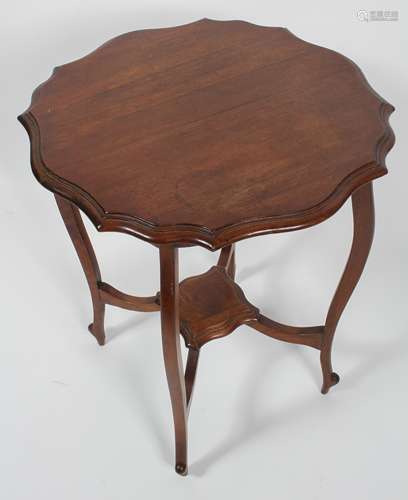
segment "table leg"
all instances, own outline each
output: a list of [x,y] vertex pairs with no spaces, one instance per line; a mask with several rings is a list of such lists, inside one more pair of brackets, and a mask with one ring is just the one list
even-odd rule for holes
[[235,260],[235,243],[226,247],[222,248],[218,261],[217,265],[225,268],[228,275],[233,279],[235,278],[236,265]]
[[183,370],[179,334],[179,294],[178,271],[178,248],[164,245],[160,247],[160,295],[162,340],[164,360],[172,407],[175,433],[175,471],[182,475],[187,475],[187,403],[185,381]]
[[187,408],[187,412],[188,414],[190,409],[194,387],[197,370],[198,363],[200,350],[197,348],[191,348],[190,346],[188,353],[187,361],[185,371],[186,400]]
[[364,268],[372,243],[374,232],[375,220],[372,182],[366,184],[353,193],[352,200],[354,227],[354,232],[352,246],[348,260],[342,276],[331,303],[326,319],[320,357],[323,376],[323,385],[321,391],[324,394],[328,392],[331,386],[335,385],[339,380],[339,376],[332,371],[331,355],[331,351],[334,334],[341,315],[354,289],[358,282]]
[[76,251],[82,266],[90,289],[93,305],[93,322],[89,325],[88,329],[95,337],[100,345],[105,344],[104,318],[105,310],[105,305],[101,298],[97,283],[101,282],[101,276],[97,260],[90,240],[84,225],[79,211],[72,203],[55,194],[56,201],[63,220]]

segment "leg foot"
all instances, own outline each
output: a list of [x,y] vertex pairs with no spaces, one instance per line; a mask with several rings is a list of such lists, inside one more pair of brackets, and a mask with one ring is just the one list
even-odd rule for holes
[[323,382],[323,385],[321,391],[322,394],[327,394],[332,386],[333,386],[339,383],[340,379],[339,375],[337,373],[333,372],[332,372],[329,377],[329,380]]
[[180,475],[182,476],[186,476],[188,471],[187,472],[187,468],[186,464],[178,463],[177,463],[175,467],[175,471]]
[[103,327],[103,326],[99,325],[99,328],[95,327],[95,323],[91,323],[88,327],[88,331],[95,337],[99,345],[101,346],[105,345],[106,340],[105,333]]

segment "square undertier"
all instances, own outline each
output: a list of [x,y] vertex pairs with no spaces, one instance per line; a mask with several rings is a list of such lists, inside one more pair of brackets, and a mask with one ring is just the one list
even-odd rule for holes
[[257,319],[259,315],[259,310],[248,302],[242,290],[228,275],[223,267],[213,266],[206,273],[183,280],[180,284],[180,329],[187,347],[198,349],[208,341],[225,336],[233,332],[238,326]]

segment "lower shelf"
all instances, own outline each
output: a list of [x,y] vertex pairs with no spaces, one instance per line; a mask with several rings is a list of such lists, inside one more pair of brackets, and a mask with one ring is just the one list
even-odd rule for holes
[[180,284],[180,328],[187,347],[198,349],[203,345],[211,340],[225,336],[233,332],[238,326],[256,320],[259,315],[259,310],[248,302],[242,290],[227,274],[224,268],[220,266],[214,266],[204,274],[185,279]]
[[262,315],[259,310],[247,300],[242,290],[228,275],[225,269],[220,266],[214,266],[204,274],[188,278],[180,283],[180,329],[187,347],[199,350],[207,342],[230,334],[240,325],[245,324],[270,337],[292,343],[301,344],[320,349],[324,332],[324,326],[306,327],[297,327],[285,325],[271,320]]

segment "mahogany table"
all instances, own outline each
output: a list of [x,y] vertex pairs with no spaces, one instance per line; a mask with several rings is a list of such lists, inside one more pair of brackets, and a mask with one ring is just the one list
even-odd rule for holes
[[[200,350],[206,342],[231,334],[240,325],[245,324],[272,338],[319,349],[323,377],[322,394],[340,380],[331,365],[331,346],[338,321],[361,274],[371,246],[374,231],[373,180],[387,173],[385,157],[395,141],[387,119],[394,108],[371,89],[357,65],[336,52],[303,41],[285,29],[262,27],[239,21],[221,22],[205,19],[184,26],[131,32],[115,38],[81,59],[56,68],[50,78],[35,90],[30,107],[19,118],[30,136],[32,169],[39,182],[54,193],[61,214],[85,272],[93,301],[93,322],[88,329],[102,346],[105,342],[104,315],[106,304],[137,311],[160,311],[164,359],[174,419],[176,472],[187,474],[187,420]],[[351,195],[354,220],[354,236],[349,258],[323,325],[308,327],[286,326],[266,317],[248,301],[235,280],[234,243],[249,237],[301,229],[322,222],[336,212]],[[160,292],[148,298],[127,295],[102,280],[98,264],[78,209],[84,211],[98,230],[128,233],[158,247],[160,256]],[[221,250],[217,264],[204,274],[178,282],[178,247],[199,245],[212,251]],[[182,365],[179,331],[189,351],[184,374]]]

